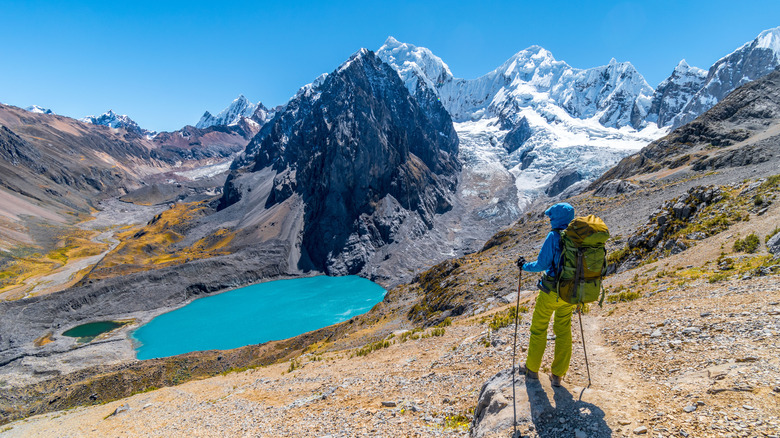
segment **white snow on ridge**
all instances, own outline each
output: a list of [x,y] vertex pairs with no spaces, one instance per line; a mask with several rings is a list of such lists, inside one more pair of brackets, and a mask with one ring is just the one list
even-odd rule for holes
[[147,137],[148,138],[153,138],[158,132],[142,129],[136,122],[126,115],[121,115],[110,110],[99,116],[90,115],[79,120],[82,122],[89,124],[105,126],[115,129],[123,128],[129,132],[133,132]]
[[242,118],[248,118],[253,115],[258,105],[250,102],[241,94],[226,108],[215,116],[207,111],[204,114],[196,125],[196,128],[205,129],[212,126],[221,125],[229,126],[237,124]]
[[673,119],[673,126],[679,126],[693,120],[716,104],[727,95],[740,86],[764,76],[780,66],[780,26],[762,32],[753,40],[741,46],[737,49],[719,60],[711,66],[700,88],[694,92],[688,102]]
[[416,90],[418,81],[423,80],[431,89],[453,78],[449,68],[441,59],[432,53],[429,49],[415,46],[400,42],[391,36],[386,41],[384,45],[377,51],[377,55],[386,62],[396,68],[409,90]]
[[759,35],[756,39],[756,47],[769,49],[776,53],[776,54],[780,54],[780,26],[775,28],[766,30],[759,34]]
[[25,108],[24,109],[29,112],[40,114],[56,114],[50,109],[44,108],[37,105],[33,105]]

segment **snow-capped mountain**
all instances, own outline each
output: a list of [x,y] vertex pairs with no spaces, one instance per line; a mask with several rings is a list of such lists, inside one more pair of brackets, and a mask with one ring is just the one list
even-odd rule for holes
[[589,69],[576,69],[554,58],[550,52],[536,45],[520,51],[495,70],[479,78],[471,80],[455,78],[446,64],[427,49],[399,42],[390,36],[376,54],[395,68],[412,94],[419,98],[421,93],[433,93],[439,98],[452,117],[461,140],[461,158],[467,166],[477,166],[487,172],[503,173],[508,169],[515,177],[520,199],[527,201],[538,195],[559,171],[566,168],[576,168],[585,179],[595,178],[625,155],[635,151],[665,133],[654,125],[645,127],[644,119],[649,111],[653,90],[630,63],[612,61],[607,65]]
[[671,125],[673,120],[691,100],[696,93],[701,89],[707,77],[707,71],[696,67],[689,66],[685,60],[681,60],[670,76],[659,84],[653,95],[651,105],[646,120],[659,126]]
[[141,136],[152,137],[157,133],[142,128],[133,120],[126,115],[120,115],[110,110],[109,111],[99,116],[91,115],[81,119],[82,122],[90,124],[106,126],[112,128],[123,128],[128,132],[137,134]]
[[35,113],[44,114],[56,114],[50,109],[44,108],[37,105],[33,105],[25,108],[23,108],[27,111]]
[[239,95],[231,104],[215,116],[206,111],[196,125],[196,128],[205,129],[214,126],[230,126],[238,124],[242,118],[253,120],[258,123],[262,123],[268,120],[269,116],[269,110],[261,103],[255,104],[251,102],[242,95]]
[[671,123],[675,127],[689,122],[716,104],[732,91],[740,86],[764,76],[780,66],[780,26],[762,32],[752,41],[745,44],[730,54],[722,58],[711,66],[702,85]]
[[454,78],[448,66],[428,49],[402,43],[390,37],[376,53],[386,62],[394,66],[404,80],[409,90],[415,95],[420,81],[437,91],[443,103],[455,120],[459,122],[493,116],[512,119],[517,109],[551,103],[564,108],[571,116],[582,119],[595,118],[604,126],[618,128],[632,125],[631,117],[636,105],[646,113],[653,90],[630,63],[618,63],[613,59],[608,65],[584,70],[572,68],[564,62],[555,60],[550,52],[538,46],[533,46],[519,52],[493,71],[477,79],[469,80]]

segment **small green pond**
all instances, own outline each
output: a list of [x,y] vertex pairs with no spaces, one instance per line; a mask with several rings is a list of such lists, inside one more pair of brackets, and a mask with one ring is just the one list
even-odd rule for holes
[[109,332],[126,324],[128,322],[108,321],[99,321],[80,325],[72,328],[64,332],[63,335],[65,336],[77,338],[79,343],[86,343],[91,341],[96,337],[104,333]]

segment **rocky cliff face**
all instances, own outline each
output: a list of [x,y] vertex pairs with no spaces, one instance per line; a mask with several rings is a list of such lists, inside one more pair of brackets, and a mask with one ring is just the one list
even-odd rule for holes
[[428,228],[432,227],[434,216],[451,208],[451,193],[454,189],[460,165],[457,159],[458,139],[446,110],[435,100],[415,99],[404,86],[396,72],[370,51],[362,49],[332,73],[301,90],[273,120],[260,131],[234,165],[225,187],[221,208],[234,204],[244,196],[238,183],[244,173],[272,169],[275,177],[265,206],[270,208],[296,195],[306,205],[301,245],[314,267],[330,274],[350,274],[359,272],[376,248],[392,242],[401,224],[410,216],[418,217]]

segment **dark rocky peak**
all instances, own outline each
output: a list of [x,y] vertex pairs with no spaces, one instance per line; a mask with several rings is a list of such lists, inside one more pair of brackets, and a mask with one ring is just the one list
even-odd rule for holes
[[299,196],[306,204],[302,246],[316,268],[335,274],[360,272],[374,249],[392,241],[398,226],[389,226],[410,215],[415,215],[430,228],[434,214],[445,212],[451,207],[450,194],[454,189],[460,165],[457,159],[458,139],[448,114],[440,103],[426,102],[427,110],[411,95],[395,71],[369,50],[362,49],[333,72],[302,88],[280,113],[260,131],[247,147],[245,154],[233,164],[234,169],[226,184],[222,207],[237,202],[242,196],[237,180],[245,173],[271,168],[276,174],[267,207],[281,203],[293,195]]

